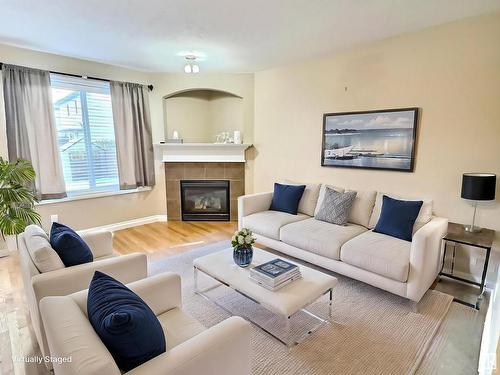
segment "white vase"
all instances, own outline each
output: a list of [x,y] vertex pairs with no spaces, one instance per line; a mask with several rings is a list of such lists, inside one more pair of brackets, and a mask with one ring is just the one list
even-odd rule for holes
[[234,143],[236,144],[240,144],[242,143],[241,132],[239,131],[234,131]]

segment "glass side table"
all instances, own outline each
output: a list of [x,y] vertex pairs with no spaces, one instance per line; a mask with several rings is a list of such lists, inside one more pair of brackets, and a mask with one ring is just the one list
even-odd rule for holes
[[[483,229],[479,232],[467,232],[462,224],[450,222],[448,225],[448,233],[442,238],[445,242],[444,251],[441,269],[439,275],[439,283],[443,277],[459,281],[473,286],[480,289],[474,301],[468,301],[463,298],[455,296],[454,300],[465,305],[478,309],[483,296],[489,260],[495,233],[495,230]],[[460,244],[483,249],[486,253],[480,282],[479,282],[454,275],[456,248],[456,244]],[[449,272],[444,272],[445,263],[448,249],[450,243],[453,243],[453,249],[451,265]]]

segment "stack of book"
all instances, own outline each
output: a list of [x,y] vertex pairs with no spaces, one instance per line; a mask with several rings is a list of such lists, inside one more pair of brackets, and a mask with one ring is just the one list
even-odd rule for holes
[[274,291],[302,277],[301,275],[300,268],[296,265],[281,259],[275,259],[273,260],[255,267],[250,270],[250,280],[269,290]]

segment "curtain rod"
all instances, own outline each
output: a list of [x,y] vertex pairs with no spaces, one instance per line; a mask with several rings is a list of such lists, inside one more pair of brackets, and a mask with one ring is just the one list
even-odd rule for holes
[[[89,79],[100,81],[110,82],[110,80],[108,79],[100,78],[96,77],[86,76],[75,74],[61,72],[53,71],[49,71],[50,73],[55,74],[63,75],[67,76],[76,77],[80,78]],[[149,91],[153,91],[153,85],[147,85]],[[1,62],[0,63],[0,71],[5,63]]]

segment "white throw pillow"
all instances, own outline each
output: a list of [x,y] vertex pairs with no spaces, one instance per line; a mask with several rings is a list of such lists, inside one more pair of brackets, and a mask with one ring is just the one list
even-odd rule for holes
[[322,184],[320,190],[319,189],[319,194],[313,216],[316,216],[322,206],[325,194],[326,188],[327,187],[328,187],[335,190],[339,192],[344,192],[345,190],[344,188],[338,187],[332,185],[328,185]]
[[[375,191],[360,191],[358,190],[354,201],[351,207],[348,222],[368,227],[372,213],[375,203],[377,192]],[[352,190],[346,189],[346,192],[354,191],[356,190]]]
[[433,201],[429,199],[420,199],[403,197],[398,195],[382,193],[383,192],[377,192],[375,203],[371,217],[369,223],[369,228],[372,229],[375,227],[379,219],[381,212],[383,197],[385,195],[392,198],[401,200],[418,201],[424,201],[414,225],[413,232],[414,233],[432,219],[432,211]]
[[41,273],[53,271],[59,269],[66,268],[55,250],[51,247],[48,236],[43,230],[43,229],[36,225],[30,225],[24,229],[24,237],[28,251],[32,260],[36,267]]
[[298,208],[298,212],[305,214],[309,216],[315,216],[315,210],[320,190],[321,184],[305,184],[292,181],[288,180],[284,180],[283,184],[296,186],[301,185],[305,185],[306,187],[302,196],[299,202]]

